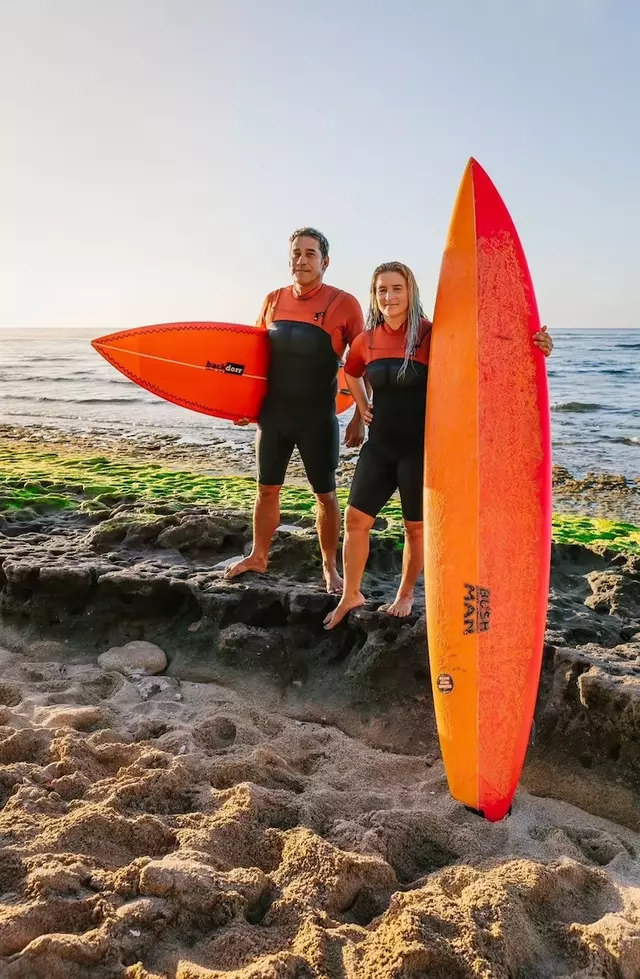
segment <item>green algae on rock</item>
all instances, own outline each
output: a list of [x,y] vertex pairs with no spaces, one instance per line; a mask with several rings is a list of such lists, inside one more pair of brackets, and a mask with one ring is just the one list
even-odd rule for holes
[[[85,511],[97,511],[124,501],[144,500],[174,504],[178,510],[183,504],[197,504],[244,512],[252,510],[255,491],[255,479],[242,476],[216,476],[194,471],[166,469],[154,462],[137,463],[119,462],[104,456],[68,456],[35,448],[0,448],[0,511],[20,511],[28,508],[38,513],[56,510],[81,508]],[[632,524],[584,516],[556,514],[553,519],[553,540],[558,543],[576,543],[593,548],[640,554],[640,528]],[[289,485],[282,490],[282,509],[296,519],[312,516],[315,504],[314,495],[304,487]],[[393,498],[381,513],[383,528],[374,532],[401,546],[403,537],[401,507],[398,499]],[[348,490],[342,488],[337,491],[342,507],[347,503]]]

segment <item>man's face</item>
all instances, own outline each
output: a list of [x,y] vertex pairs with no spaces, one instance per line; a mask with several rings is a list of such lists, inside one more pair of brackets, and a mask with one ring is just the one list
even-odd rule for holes
[[322,278],[328,264],[328,258],[323,258],[319,243],[315,238],[304,236],[296,238],[291,244],[290,255],[290,268],[295,283],[301,287],[305,287]]

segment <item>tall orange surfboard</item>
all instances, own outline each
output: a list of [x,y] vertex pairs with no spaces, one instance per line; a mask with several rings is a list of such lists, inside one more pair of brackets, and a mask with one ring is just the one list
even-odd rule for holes
[[427,397],[425,487],[425,588],[430,667],[439,737],[451,795],[493,821],[509,813],[529,742],[539,681],[548,599],[551,534],[551,451],[549,406],[545,359],[531,338],[541,325],[531,279],[518,234],[501,197],[483,169],[472,159],[466,168],[455,205],[442,264],[434,316]]
[[[144,326],[107,335],[92,341],[92,345],[108,362],[131,380],[161,398],[192,410],[224,419],[257,421],[266,391],[269,351],[266,331],[247,325],[212,322],[185,322]],[[340,413],[353,404],[343,373],[340,367],[335,410]]]

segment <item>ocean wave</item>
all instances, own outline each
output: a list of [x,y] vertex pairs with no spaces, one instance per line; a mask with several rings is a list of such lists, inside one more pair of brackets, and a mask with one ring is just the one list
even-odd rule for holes
[[35,375],[17,376],[13,374],[9,376],[5,376],[0,372],[0,380],[7,382],[23,383],[30,382],[35,382],[48,384],[68,382],[73,382],[80,378],[89,378],[96,379],[96,374],[92,371],[71,371],[62,376],[53,377],[49,377],[45,375]]
[[[33,404],[48,403],[52,403],[70,405],[81,405],[100,404],[107,405],[119,403],[137,403],[150,404],[149,398],[136,396],[128,397],[121,396],[101,398],[58,398],[47,396],[33,397],[26,395],[19,395],[13,396],[9,394],[7,395],[0,395],[0,400],[29,402]],[[162,398],[153,404],[163,404]]]
[[21,362],[27,361],[29,363],[43,362],[48,363],[68,363],[70,357],[68,356],[63,357],[47,356],[34,355],[32,356],[25,354],[23,359]]
[[640,436],[618,437],[614,436],[610,436],[606,440],[613,443],[631,446],[640,446]]
[[609,406],[598,403],[584,403],[575,401],[553,404],[550,411],[559,412],[589,412],[601,410],[607,410]]
[[621,343],[614,345],[618,348],[631,349],[635,349],[640,350],[640,343]]
[[582,376],[586,375],[595,376],[613,376],[632,375],[636,372],[634,367],[605,367],[600,364],[593,364],[583,363],[572,367],[565,367],[563,373],[567,376],[577,375]]

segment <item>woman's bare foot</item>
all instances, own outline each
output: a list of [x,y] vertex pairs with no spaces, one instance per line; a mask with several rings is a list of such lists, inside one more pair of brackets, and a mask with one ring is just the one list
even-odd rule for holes
[[330,594],[338,595],[342,593],[343,587],[343,581],[335,567],[331,568],[323,565],[323,575],[327,592]]
[[334,629],[345,617],[350,611],[365,604],[365,598],[359,591],[356,595],[347,597],[343,595],[338,605],[332,612],[328,614],[324,620],[324,626],[326,630]]
[[409,595],[404,595],[398,594],[392,603],[387,604],[380,606],[379,611],[385,612],[391,616],[400,617],[406,617],[410,615],[413,607],[413,592]]
[[229,580],[248,572],[265,573],[267,569],[267,559],[251,554],[250,555],[227,568],[224,574],[224,579]]

